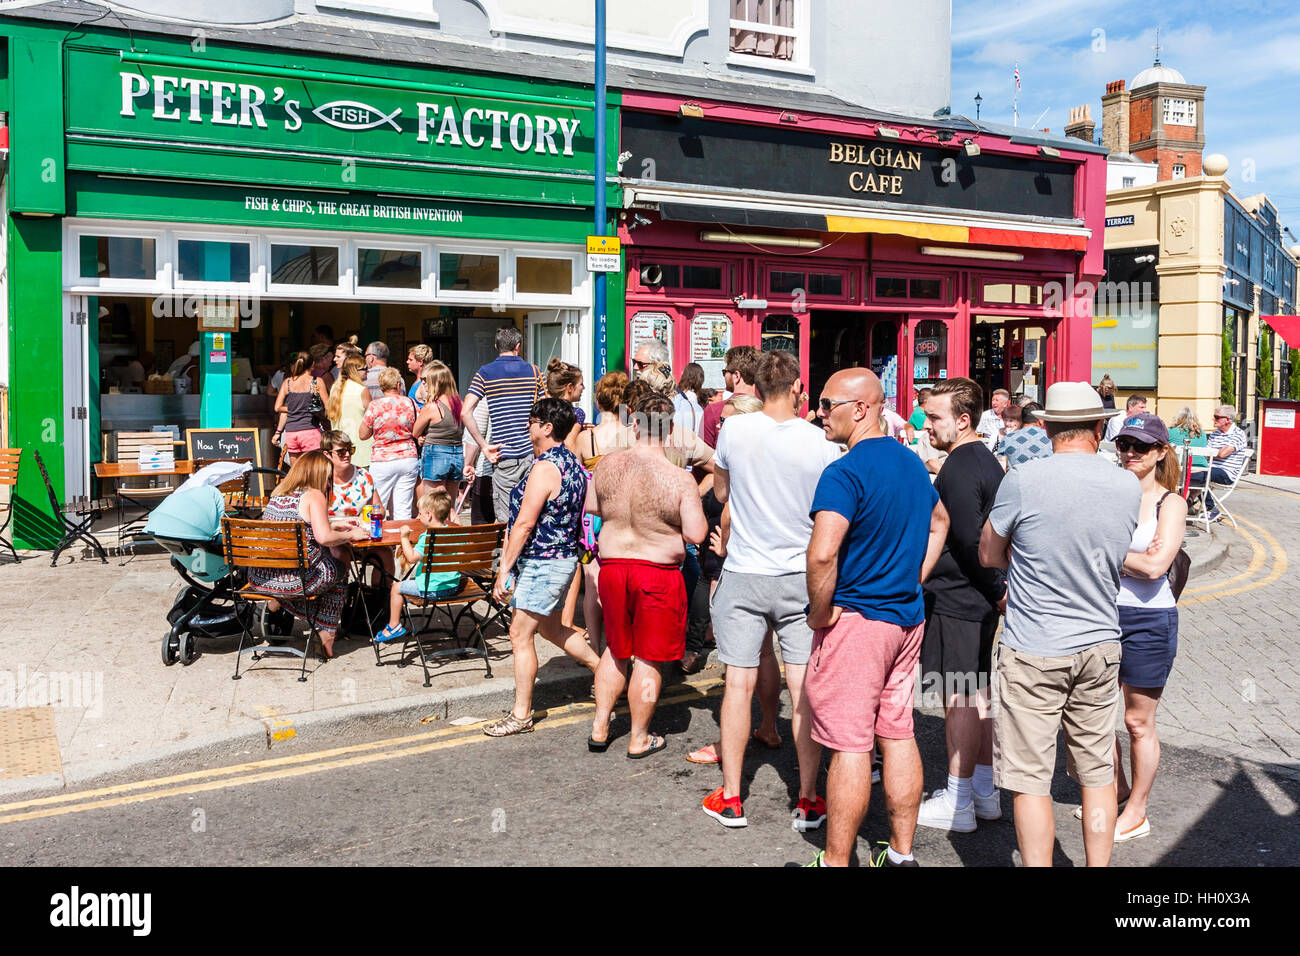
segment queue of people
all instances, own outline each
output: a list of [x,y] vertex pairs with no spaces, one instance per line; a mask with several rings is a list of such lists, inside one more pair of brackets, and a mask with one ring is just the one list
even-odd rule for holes
[[[1064,728],[1089,865],[1107,864],[1113,845],[1151,833],[1148,807],[1160,754],[1154,716],[1177,649],[1177,589],[1167,576],[1178,561],[1187,511],[1172,434],[1160,419],[1131,402],[1121,414],[1087,383],[1054,383],[1040,408],[995,392],[988,410],[976,382],[955,377],[926,390],[910,420],[891,414],[879,378],[864,368],[837,371],[816,398],[816,415],[799,416],[807,397],[795,356],[740,346],[726,352],[723,389],[711,394],[693,369],[675,379],[662,343],[641,343],[632,355],[633,376],[613,371],[594,384],[597,424],[581,420],[582,372],[556,359],[544,371],[522,358],[519,330],[506,327],[496,334],[497,359],[475,372],[463,401],[449,368],[412,348],[406,368],[419,376],[409,390],[382,343],[336,349],[337,379],[324,406],[333,427],[309,449],[299,426],[322,386],[309,353],[295,360],[283,387],[281,441],[296,454],[266,513],[307,520],[325,601],[315,611],[327,654],[337,630],[341,552],[357,529],[328,519],[371,503],[400,518],[417,512],[426,532],[401,546],[407,561],[418,560],[436,527],[457,520],[452,498],[463,481],[477,482],[472,518],[508,524],[492,598],[510,605],[515,698],[512,710],[483,729],[494,738],[531,732],[538,633],[592,671],[596,704],[586,748],[600,754],[612,746],[614,705],[626,691],[632,718],[625,755],[642,760],[669,746],[652,725],[665,665],[694,670],[711,632],[726,670],[718,743],[683,756],[720,767],[721,783],[701,800],[704,813],[728,828],[745,827],[743,768],[747,746],[780,747],[778,646],[791,699],[799,784],[790,819],[796,830],[829,829],[814,865],[849,865],[875,780],[882,782],[891,831],[866,860],[875,866],[916,866],[912,845],[917,825],[966,833],[1004,813],[1000,790],[1010,790],[1020,852],[1026,865],[1050,865],[1054,830],[1051,797],[1057,731]],[[924,693],[939,693],[946,727],[947,785],[926,797],[912,719],[918,662]],[[1240,451],[1231,409],[1223,408],[1207,441],[1225,472]],[[393,584],[391,619],[377,641],[401,637],[402,585]],[[1122,705],[1129,739],[1128,775],[1114,728]],[[1110,431],[1121,467],[1096,453]],[[831,752],[824,794],[818,792],[823,749]],[[585,628],[573,624],[580,589]],[[1200,433],[1198,422],[1182,417],[1183,433]],[[752,728],[753,698],[758,697],[762,720]],[[369,468],[355,460],[369,442]]]

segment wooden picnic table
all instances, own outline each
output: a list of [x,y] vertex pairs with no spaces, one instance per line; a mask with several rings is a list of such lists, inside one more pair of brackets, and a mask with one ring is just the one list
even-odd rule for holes
[[103,479],[115,479],[154,476],[162,477],[192,474],[195,462],[191,459],[183,459],[175,461],[172,469],[141,469],[137,462],[96,462],[94,466],[96,477]]

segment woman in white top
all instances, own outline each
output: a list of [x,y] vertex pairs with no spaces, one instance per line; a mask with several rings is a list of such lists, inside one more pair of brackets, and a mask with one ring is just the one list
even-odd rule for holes
[[1115,439],[1121,465],[1139,478],[1143,494],[1137,527],[1122,572],[1118,600],[1123,654],[1119,676],[1125,704],[1125,722],[1130,740],[1131,787],[1126,787],[1118,738],[1115,747],[1117,794],[1121,803],[1127,802],[1117,820],[1115,840],[1120,843],[1150,834],[1146,805],[1155,777],[1160,751],[1154,715],[1177,650],[1178,610],[1167,574],[1182,546],[1188,506],[1177,491],[1181,470],[1165,424],[1156,414],[1143,414],[1130,417]]

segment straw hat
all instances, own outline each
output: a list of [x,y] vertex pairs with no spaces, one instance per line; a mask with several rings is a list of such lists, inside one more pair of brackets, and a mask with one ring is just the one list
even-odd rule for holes
[[1108,419],[1124,413],[1125,409],[1108,409],[1103,407],[1101,396],[1088,382],[1059,382],[1048,386],[1044,410],[1034,413],[1039,420],[1055,422],[1084,422]]

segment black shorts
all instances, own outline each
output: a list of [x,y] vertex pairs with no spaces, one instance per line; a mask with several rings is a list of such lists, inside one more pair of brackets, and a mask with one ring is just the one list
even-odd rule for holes
[[927,617],[921,651],[922,689],[926,694],[941,693],[945,701],[953,692],[972,697],[977,690],[989,688],[993,645],[999,618],[998,612],[994,609],[981,621],[962,620],[933,612]]

